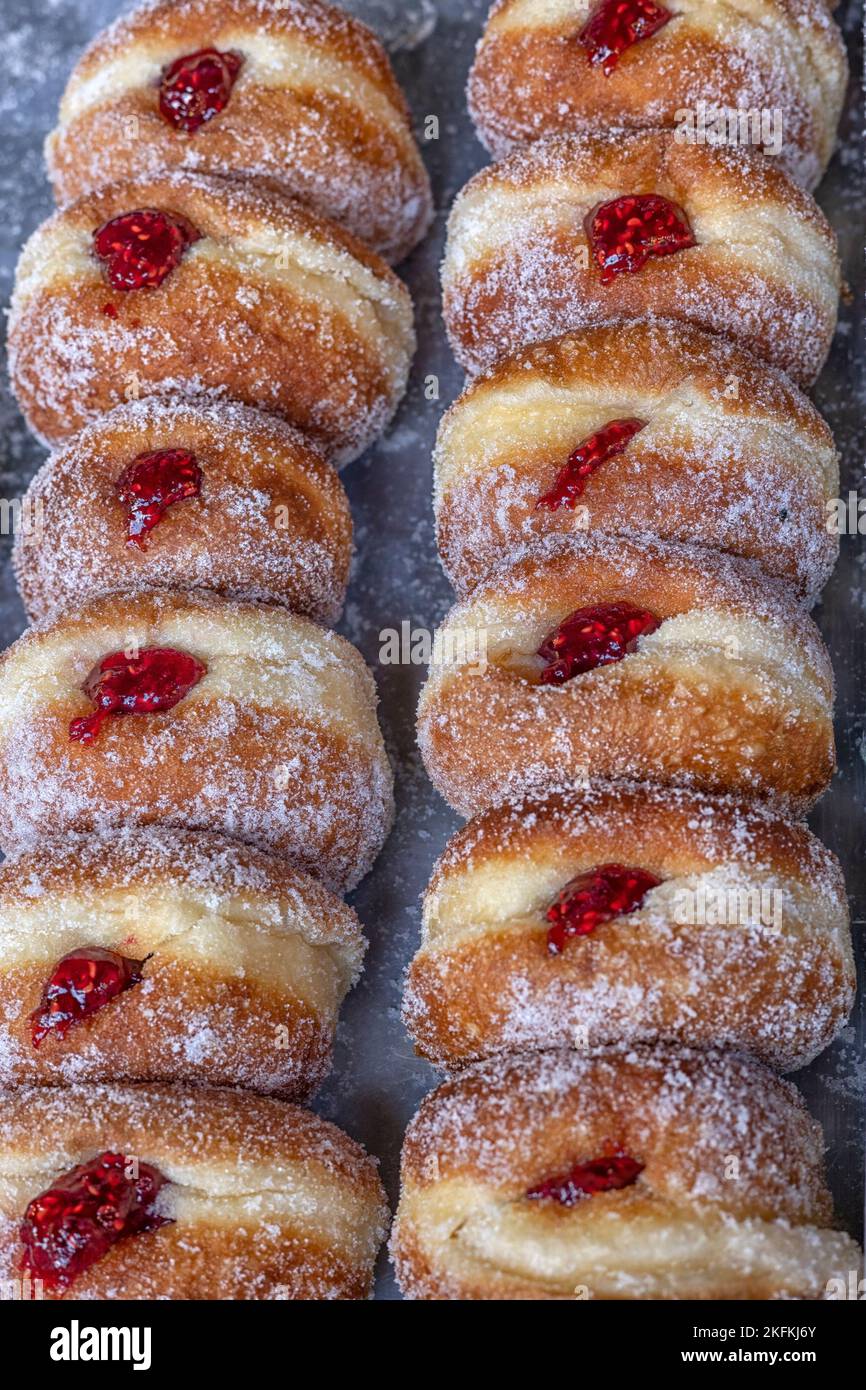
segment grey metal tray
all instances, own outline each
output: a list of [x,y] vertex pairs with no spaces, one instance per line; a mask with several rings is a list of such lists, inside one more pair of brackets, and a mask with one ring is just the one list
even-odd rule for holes
[[[387,42],[421,134],[428,115],[439,120],[439,139],[424,142],[439,212],[430,238],[401,269],[415,296],[420,346],[408,397],[388,435],[344,475],[356,520],[358,550],[343,631],[377,667],[381,632],[407,621],[420,628],[433,628],[450,604],[450,591],[436,558],[431,509],[431,451],[439,416],[461,388],[462,378],[448,351],[439,311],[438,273],[447,211],[460,186],[486,161],[465,112],[464,82],[487,9],[487,0],[360,0],[345,6],[370,23]],[[432,1068],[416,1059],[399,1020],[402,975],[419,939],[419,900],[435,858],[458,823],[427,783],[414,742],[414,710],[424,671],[416,666],[384,666],[377,670],[383,726],[397,776],[398,818],[394,832],[374,871],[353,897],[371,941],[366,974],[342,1013],[334,1073],[315,1105],[378,1154],[394,1200],[402,1133],[420,1098],[437,1080]],[[6,299],[20,244],[52,208],[40,152],[71,64],[84,43],[126,6],[121,0],[0,0],[5,35],[0,93],[0,199],[0,262]],[[863,923],[866,918],[866,864],[864,854],[866,670],[866,598],[863,543],[856,537],[843,537],[841,562],[816,614],[834,658],[838,682],[839,775],[813,817],[814,828],[845,864],[864,977]],[[844,305],[833,355],[814,395],[843,453],[843,495],[862,484],[866,409],[862,259],[866,189],[858,141],[859,89],[852,79],[840,148],[818,197],[839,235],[852,299]],[[866,1011],[861,990],[857,1013],[840,1041],[796,1078],[827,1136],[829,1172],[840,1218],[855,1236],[862,1238],[866,1069]],[[43,458],[4,387],[0,408],[0,498],[16,498]],[[24,628],[24,617],[8,564],[9,537],[0,539],[0,645],[4,646]],[[849,0],[838,13],[850,40],[852,69],[859,74],[858,4]],[[383,1257],[376,1296],[384,1301],[400,1298]],[[438,377],[440,400],[427,400],[424,383]]]

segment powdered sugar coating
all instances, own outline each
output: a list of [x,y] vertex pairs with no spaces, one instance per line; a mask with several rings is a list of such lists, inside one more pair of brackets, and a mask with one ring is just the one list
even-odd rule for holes
[[[448,802],[465,815],[500,801],[566,787],[590,778],[647,780],[774,799],[800,810],[824,790],[835,766],[831,719],[833,672],[818,631],[783,586],[766,579],[752,564],[708,550],[597,536],[547,538],[516,553],[511,563],[495,568],[469,599],[452,610],[436,637],[439,654],[419,703],[419,743],[428,773]],[[539,686],[539,645],[573,611],[591,604],[627,601],[663,620],[658,630],[641,638],[634,654],[556,686]]]
[[[150,828],[93,836],[69,834],[62,841],[42,840],[35,850],[7,859],[0,870],[0,1085],[9,1085],[122,1079],[236,1085],[293,1099],[307,1099],[328,1072],[338,1005],[359,974],[365,944],[354,912],[310,877],[268,855],[217,836]],[[94,945],[143,961],[141,982],[60,1038],[48,1037],[36,1050],[29,1037],[28,1020],[56,963],[68,954]]]
[[37,903],[47,893],[68,886],[78,898],[97,905],[103,894],[116,890],[155,889],[164,882],[195,897],[210,912],[228,911],[234,898],[250,899],[261,924],[278,932],[286,930],[288,912],[303,920],[303,934],[312,944],[350,946],[355,980],[359,971],[358,948],[363,943],[356,914],[313,877],[258,849],[208,832],[190,832],[153,827],[121,827],[109,836],[70,834],[9,855],[0,866],[0,882],[5,903]]
[[[508,552],[542,534],[599,531],[635,537],[641,534],[717,548],[757,560],[768,573],[788,579],[809,598],[820,590],[838,556],[838,539],[828,527],[828,506],[839,490],[838,460],[830,431],[806,398],[782,375],[733,345],[683,323],[632,320],[577,332],[526,348],[479,375],[441,420],[435,456],[435,503],[438,543],[446,571],[460,594],[465,594]],[[551,510],[537,504],[554,485],[573,450],[615,418],[636,418],[642,425],[621,454],[608,460],[589,478],[574,506]]]
[[[425,1055],[449,1066],[488,1054],[557,1046],[664,1041],[747,1049],[785,1070],[808,1063],[841,1030],[853,1002],[855,982],[844,881],[838,861],[803,827],[785,821],[766,808],[676,789],[596,784],[564,795],[498,807],[471,822],[453,838],[436,867],[425,899],[421,948],[409,970],[404,997],[404,1020]],[[604,862],[636,866],[662,880],[633,912],[567,944],[556,958],[548,953],[546,910],[567,882]]]
[[385,1231],[387,1210],[375,1163],[343,1132],[304,1109],[238,1091],[168,1087],[75,1086],[3,1093],[0,1120],[0,1262],[5,1280],[18,1276],[21,1250],[17,1235],[24,1206],[56,1177],[99,1151],[112,1150],[155,1164],[169,1181],[160,1198],[162,1211],[173,1221],[158,1231],[121,1242],[75,1281],[67,1297],[74,1299],[358,1299],[369,1294],[374,1260]]
[[[424,235],[433,213],[429,181],[412,135],[408,109],[384,51],[373,33],[351,15],[317,0],[287,0],[277,5],[248,0],[153,0],[119,19],[90,45],[74,70],[61,106],[61,121],[46,147],[49,171],[62,204],[111,182],[132,177],[152,178],[168,168],[264,180],[346,227],[389,260],[400,261]],[[238,54],[244,60],[225,110],[190,136],[173,130],[158,113],[160,71],[179,56],[209,47]]]
[[[402,1033],[395,1007],[398,977],[417,936],[418,898],[434,855],[454,826],[454,819],[430,787],[404,735],[406,704],[418,682],[417,671],[392,669],[383,689],[400,732],[404,784],[412,805],[379,873],[369,879],[363,892],[380,922],[374,972],[350,1008],[343,1030],[341,1072],[325,1093],[329,1115],[366,1131],[374,1147],[393,1156],[414,1098],[431,1083],[428,1065],[412,1058],[411,1045]],[[414,412],[353,477],[364,558],[351,593],[348,636],[376,649],[369,616],[383,611],[424,617],[425,627],[450,603],[432,551],[426,470],[417,465],[429,456],[432,409]],[[30,9],[15,0],[20,24],[11,54],[16,80],[6,91],[6,107],[22,142],[22,161],[10,185],[23,193],[9,198],[6,233],[14,239],[20,226],[34,221],[34,198],[44,201],[32,122],[50,123],[52,112],[31,97],[47,79],[54,101],[57,72],[72,66],[69,48],[89,32],[79,7],[55,9],[50,3]],[[435,155],[443,197],[465,179],[482,157],[467,125],[460,92],[486,6],[438,0],[438,31],[419,53],[398,55],[403,71],[411,71],[413,100],[419,113],[447,109],[452,115]],[[841,1056],[835,1049],[809,1076],[813,1106],[821,1113],[838,1112],[832,1134],[837,1157],[834,1170],[841,1195],[858,1152],[849,1146],[856,1119],[854,1059],[850,1040]],[[450,400],[461,386],[435,321],[426,277],[424,372],[440,370],[443,400]],[[850,142],[822,196],[835,219],[853,215],[856,197],[854,144]],[[833,638],[843,649],[846,620],[841,611],[857,604],[855,545],[849,545],[845,570],[825,611]],[[853,826],[850,793],[838,788],[822,808],[820,825],[833,842],[848,847]],[[834,421],[850,432],[857,406],[839,365],[833,379],[825,378],[823,398],[834,411]],[[37,446],[25,442],[20,419],[10,435],[11,494],[39,462]],[[361,0],[379,30],[401,23],[392,0]],[[435,9],[426,1],[398,6],[402,18]],[[21,620],[10,596],[7,606],[7,641]],[[853,1232],[860,1214],[850,1191],[846,1206]],[[381,524],[386,515],[402,522],[388,539]],[[380,1298],[397,1296],[386,1273],[380,1283]],[[369,1107],[370,1092],[391,1097],[387,1105]],[[41,52],[46,62],[33,64],[33,53]],[[833,1095],[836,1080],[848,1093]],[[413,273],[427,276],[428,261]],[[46,9],[57,23],[45,21]]]
[[[432,1150],[438,1155],[438,1182],[465,1172],[508,1192],[522,1194],[527,1177],[545,1175],[532,1166],[562,1123],[579,1132],[605,1126],[606,1114],[620,1112],[623,1126],[644,1142],[631,1144],[646,1160],[663,1135],[667,1150],[678,1150],[679,1162],[656,1176],[656,1185],[678,1201],[712,1203],[741,1213],[773,1203],[791,1220],[828,1219],[830,1207],[821,1169],[823,1138],[794,1087],[743,1054],[721,1051],[710,1054],[675,1048],[609,1048],[581,1055],[566,1050],[480,1062],[427,1096],[407,1133],[403,1170],[424,1183],[423,1157]],[[743,1184],[725,1185],[723,1156],[733,1151],[744,1155]],[[688,1142],[672,1143],[671,1126],[690,1136]],[[643,1096],[645,1108],[630,1108],[635,1092]]]
[[[825,360],[835,328],[840,277],[834,234],[813,200],[759,153],[678,143],[671,133],[649,131],[623,136],[551,137],[516,153],[472,178],[452,208],[443,274],[444,315],[455,356],[472,373],[531,343],[619,318],[671,317],[728,336],[804,385],[812,385]],[[604,286],[590,259],[584,219],[599,203],[636,192],[660,194],[684,210],[697,244],[646,264],[637,274],[619,274]]]
[[[357,239],[283,195],[260,184],[182,173],[167,173],[148,180],[113,185],[82,198],[42,224],[26,244],[19,260],[10,326],[10,369],[16,394],[34,432],[49,441],[64,439],[122,401],[149,396],[236,400],[281,415],[313,437],[339,467],[353,458],[388,424],[404,391],[415,343],[411,299],[402,282]],[[113,291],[92,251],[92,232],[114,217],[139,208],[156,208],[183,218],[201,234],[157,289]]]
[[552,134],[652,127],[682,127],[685,112],[720,109],[773,114],[771,158],[808,189],[816,186],[832,154],[847,77],[844,43],[824,0],[803,0],[794,9],[782,0],[764,0],[759,4],[706,4],[704,0],[681,0],[674,19],[649,38],[629,48],[610,77],[592,65],[576,39],[594,6],[589,0],[556,0],[540,9],[530,0],[496,0],[469,79],[469,106],[477,131],[495,158],[503,157],[512,147]]
[[[31,617],[40,618],[105,592],[163,589],[209,589],[234,598],[285,603],[288,608],[323,622],[336,622],[342,610],[351,556],[351,517],[345,491],[319,449],[283,420],[228,401],[197,404],[149,399],[121,405],[85,429],[43,466],[30,485],[23,504],[29,524],[19,532],[14,559],[19,586]],[[127,544],[125,510],[117,496],[117,481],[138,455],[177,447],[192,450],[203,472],[200,495],[172,506],[147,538],[145,550]]]
[[[475,1065],[427,1097],[407,1133],[402,1166],[402,1194],[391,1245],[402,1290],[409,1298],[822,1298],[829,1276],[859,1265],[859,1252],[851,1238],[826,1230],[832,1210],[822,1171],[822,1137],[794,1089],[744,1055],[661,1049],[608,1049],[583,1056],[557,1051]],[[645,1165],[634,1185],[560,1209],[524,1199],[530,1187],[604,1151],[606,1145],[616,1146]]]
[[[119,826],[157,823],[172,828],[216,830],[256,846],[274,849],[337,889],[356,884],[368,870],[390,828],[393,806],[391,773],[376,720],[374,683],[358,653],[344,639],[284,610],[223,600],[199,593],[99,599],[55,623],[35,624],[0,661],[0,738],[4,747],[2,835],[4,848],[31,845],[43,835],[67,829],[109,831]],[[92,747],[69,741],[69,720],[93,708],[79,688],[93,666],[109,651],[170,645],[198,656],[208,671],[191,693],[168,713],[108,720]]]

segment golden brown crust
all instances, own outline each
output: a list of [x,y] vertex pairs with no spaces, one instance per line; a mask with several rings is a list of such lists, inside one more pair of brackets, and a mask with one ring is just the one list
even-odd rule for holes
[[374,1162],[343,1132],[304,1109],[238,1091],[160,1087],[76,1086],[68,1089],[4,1091],[0,1132],[0,1173],[4,1178],[0,1209],[0,1262],[5,1280],[19,1278],[20,1246],[17,1229],[27,1203],[61,1174],[102,1151],[118,1151],[155,1165],[170,1182],[159,1199],[174,1224],[120,1242],[74,1281],[66,1296],[71,1299],[358,1299],[370,1293],[374,1258],[384,1233],[386,1206]]
[[[277,417],[226,403],[197,405],[149,400],[120,406],[84,430],[44,465],[30,485],[24,503],[28,525],[19,532],[14,557],[18,585],[29,616],[35,621],[104,593],[159,589],[207,589],[229,597],[276,602],[320,622],[335,622],[342,612],[352,551],[352,525],[348,499],[339,480],[317,447]],[[117,480],[139,455],[166,449],[190,449],[203,472],[200,494],[168,508],[160,523],[144,537],[146,549],[127,542],[127,511],[117,495]]]
[[842,35],[827,13],[826,0],[806,0],[795,7],[786,0],[763,0],[755,6],[707,5],[704,0],[681,0],[673,20],[649,38],[633,45],[621,57],[610,76],[591,64],[577,37],[595,7],[595,0],[546,6],[543,19],[533,12],[532,0],[500,0],[492,9],[469,80],[469,105],[479,135],[495,157],[544,136],[609,129],[631,130],[649,127],[683,128],[685,112],[728,110],[773,114],[774,124],[766,134],[780,143],[769,156],[807,189],[816,186],[832,154],[847,80],[847,62]]
[[[223,600],[204,594],[165,594],[94,600],[74,614],[30,629],[0,660],[0,743],[3,749],[0,837],[6,850],[67,829],[108,831],[124,825],[149,825],[218,831],[286,856],[337,889],[356,884],[368,870],[389,829],[392,811],[391,774],[375,717],[375,686],[357,651],[340,637],[284,610]],[[80,686],[104,655],[131,647],[174,646],[195,656],[209,669],[188,696],[167,713],[107,719],[93,745],[69,740],[69,721],[94,709]]]
[[[25,246],[19,265],[10,335],[14,387],[32,429],[51,443],[63,440],[124,400],[154,395],[222,397],[276,413],[311,435],[341,465],[357,455],[386,426],[404,390],[414,343],[411,302],[405,287],[380,259],[346,232],[261,184],[167,173],[153,179],[113,185],[76,202],[44,223]],[[155,208],[184,218],[202,234],[157,289],[113,291],[92,249],[92,233],[113,217],[141,208]]]
[[[848,1236],[821,1229],[831,1220],[831,1203],[822,1172],[822,1137],[794,1089],[745,1056],[660,1048],[580,1055],[558,1052],[496,1060],[471,1068],[427,1097],[407,1134],[403,1154],[401,1199],[391,1245],[404,1294],[421,1299],[727,1298],[822,1297],[829,1275],[858,1261],[857,1248]],[[572,1207],[525,1198],[531,1188],[614,1149],[644,1165],[634,1185],[579,1200]]]
[[[844,881],[837,860],[805,829],[754,805],[672,789],[600,786],[498,808],[477,817],[453,838],[435,869],[425,899],[422,945],[408,972],[403,1017],[423,1056],[450,1066],[498,1052],[576,1044],[584,1046],[665,1041],[696,1047],[731,1046],[748,1050],[784,1070],[803,1065],[825,1048],[843,1025],[853,1002],[855,982]],[[566,883],[597,866],[612,863],[641,868],[662,881],[634,912],[567,942],[559,956],[548,952],[546,911]]]
[[[494,570],[467,601],[453,609],[435,640],[439,658],[421,695],[418,737],[428,773],[447,801],[463,814],[472,814],[500,800],[566,787],[592,778],[644,780],[776,800],[801,810],[825,790],[835,767],[832,721],[833,671],[817,630],[786,592],[744,561],[688,547],[596,537],[550,537],[518,554],[513,563]],[[657,631],[641,638],[635,653],[554,687],[537,684],[543,664],[536,650],[569,614],[588,605],[627,601],[663,620]]]
[[[755,560],[770,574],[790,581],[803,595],[814,596],[826,582],[838,554],[838,539],[827,527],[827,504],[838,495],[838,463],[831,433],[812,405],[786,378],[734,345],[685,324],[635,321],[582,330],[520,351],[476,378],[442,420],[437,445],[435,494],[438,545],[445,570],[460,595],[468,593],[492,567],[518,546],[546,534],[593,531],[706,545]],[[574,507],[540,508],[537,502],[553,488],[572,451],[614,419],[637,418],[643,426],[626,447],[591,476]]]
[[398,105],[405,108],[405,99],[395,77],[384,46],[369,27],[341,7],[318,0],[281,0],[277,5],[271,0],[150,0],[117,20],[91,43],[80,59],[76,73],[83,80],[98,76],[107,57],[124,53],[135,36],[150,38],[178,35],[182,54],[194,48],[193,39],[205,32],[201,26],[206,23],[211,40],[221,26],[236,18],[256,27],[266,23],[275,35],[297,34],[315,48],[331,50],[341,61],[355,63],[359,72]]
[[[563,332],[617,320],[660,316],[681,321],[727,336],[807,387],[814,381],[825,360],[835,328],[840,277],[834,234],[814,201],[759,153],[678,143],[671,133],[647,131],[624,136],[552,138],[538,143],[479,173],[464,189],[452,210],[443,276],[445,318],[455,356],[472,373],[490,365],[501,356]],[[639,272],[618,274],[606,285],[590,260],[584,218],[601,202],[632,193],[656,193],[676,203],[686,214],[698,244],[675,254],[649,260]]]
[[[0,971],[0,1005],[6,1010],[0,1036],[4,1049],[2,1071],[12,1085],[55,1085],[69,1082],[158,1082],[238,1086],[298,1102],[308,1101],[331,1070],[332,1025],[320,1018],[302,998],[234,977],[219,960],[211,965],[167,959],[148,960],[141,970],[148,990],[133,986],[93,1018],[92,1025],[72,1030],[62,1042],[49,1038],[35,1051],[31,1044],[29,1014],[38,1007],[43,989],[62,953],[50,961]],[[125,950],[131,957],[142,950],[134,941]]]
[[[612,1140],[646,1165],[644,1183],[669,1199],[703,1200],[736,1216],[784,1217],[792,1222],[829,1219],[832,1208],[819,1166],[823,1148],[819,1126],[811,1119],[796,1089],[748,1056],[719,1052],[707,1054],[676,1048],[603,1050],[585,1056],[555,1050],[532,1057],[505,1058],[473,1066],[427,1095],[407,1132],[402,1157],[402,1180],[426,1188],[457,1178],[483,1182],[512,1197],[568,1168],[582,1153]],[[724,1148],[714,1127],[701,1125],[714,1117],[720,1130],[732,1121],[732,1109],[748,1095],[755,1150],[744,1163],[739,1184],[724,1185]],[[775,1127],[782,1126],[791,1143],[773,1145]],[[550,1097],[549,1108],[537,1103],[542,1093]],[[477,1123],[474,1132],[465,1123],[471,1114]]]
[[[340,9],[311,0],[265,6],[252,0],[161,0],[120,19],[91,43],[72,74],[61,107],[60,123],[47,142],[48,165],[58,201],[65,203],[112,182],[176,169],[261,179],[343,225],[393,263],[404,258],[425,233],[433,213],[429,180],[412,134],[408,108],[383,46],[367,27]],[[237,54],[244,60],[226,108],[192,134],[175,131],[159,114],[159,80],[162,70],[177,57],[211,47]]]
[[[219,837],[149,829],[96,838],[70,835],[5,862],[0,870],[0,1083],[5,1086],[97,1081],[162,1081],[245,1087],[295,1100],[307,1099],[328,1072],[338,1007],[359,971],[365,945],[354,912],[314,880],[271,856]],[[141,983],[123,992],[86,1021],[33,1047],[29,1021],[58,962],[70,953],[97,946],[144,963]]]

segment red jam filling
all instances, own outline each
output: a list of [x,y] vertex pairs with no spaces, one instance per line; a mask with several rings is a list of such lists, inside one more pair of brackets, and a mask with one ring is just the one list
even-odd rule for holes
[[639,638],[656,630],[662,621],[655,615],[625,601],[590,606],[576,610],[541,644],[537,654],[546,664],[540,675],[540,684],[561,685],[576,676],[619,661],[635,651]]
[[608,77],[616,66],[621,55],[634,44],[650,37],[666,25],[673,16],[667,9],[651,0],[601,0],[578,35],[578,41],[586,51],[591,66],[600,66]]
[[127,544],[146,550],[146,537],[162,520],[168,508],[176,503],[201,494],[202,472],[194,453],[178,448],[140,454],[126,469],[116,481],[117,497],[127,512]]
[[58,1178],[53,1186],[29,1202],[19,1234],[25,1250],[21,1266],[51,1290],[65,1291],[75,1278],[98,1261],[114,1245],[125,1238],[158,1229],[171,1220],[152,1211],[154,1201],[167,1180],[155,1167],[132,1160],[119,1153],[106,1152]]
[[641,906],[647,893],[662,881],[646,870],[607,863],[580,875],[566,885],[546,913],[546,919],[550,924],[547,937],[548,952],[552,955],[561,955],[569,938],[591,934],[597,927],[616,918],[630,914]]
[[123,652],[110,653],[91,671],[82,688],[97,708],[92,714],[72,720],[68,736],[73,741],[90,743],[97,737],[102,724],[109,717],[136,714],[150,714],[168,711],[185,698],[206,672],[206,667],[194,657],[172,648],[147,648],[130,657]]
[[633,1185],[646,1165],[620,1151],[574,1165],[569,1173],[549,1178],[537,1186],[528,1190],[525,1196],[531,1200],[554,1201],[566,1207],[572,1207],[585,1198],[604,1192],[621,1189]]
[[62,1040],[73,1026],[91,1017],[118,995],[141,982],[144,960],[131,959],[104,948],[87,946],[71,952],[59,961],[43,988],[39,1006],[30,1016],[32,1044],[36,1048],[50,1035]]
[[163,73],[160,84],[159,107],[163,119],[175,129],[191,133],[218,114],[227,106],[243,60],[238,54],[207,48],[177,58]]
[[585,223],[592,260],[599,270],[602,284],[607,284],[618,274],[640,272],[650,258],[668,256],[697,245],[685,213],[678,205],[657,194],[623,195],[598,206],[586,216]]
[[104,265],[109,282],[114,289],[124,291],[159,287],[180,262],[186,249],[201,238],[201,234],[184,219],[155,209],[141,209],[119,215],[106,223],[93,234],[94,253]]
[[623,452],[633,437],[644,427],[646,422],[632,418],[611,421],[600,430],[580,443],[570,456],[558,475],[554,487],[540,498],[536,505],[536,510],[543,508],[554,511],[562,507],[573,509],[584,491],[589,478],[606,462]]

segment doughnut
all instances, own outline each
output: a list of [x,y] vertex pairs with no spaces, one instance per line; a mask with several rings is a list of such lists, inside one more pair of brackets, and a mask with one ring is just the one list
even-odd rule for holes
[[27,849],[44,836],[75,832],[104,834],[124,825],[215,831],[285,856],[338,891],[355,886],[370,868],[390,828],[393,806],[391,773],[376,717],[375,685],[359,653],[343,638],[283,609],[192,593],[102,597],[25,632],[0,659],[0,847],[5,852]]
[[47,140],[46,157],[57,200],[64,204],[114,181],[156,177],[167,169],[261,180],[343,225],[388,260],[399,261],[422,239],[433,216],[430,183],[413,137],[409,110],[382,45],[366,26],[339,9],[315,0],[287,0],[265,5],[259,0],[157,0],[118,20],[90,44],[72,74],[61,103],[58,127]]
[[47,443],[61,442],[122,401],[146,396],[219,397],[272,411],[312,436],[341,465],[358,455],[388,423],[404,391],[415,341],[409,292],[380,259],[335,224],[323,220],[286,196],[258,185],[180,172],[108,187],[78,200],[43,223],[25,245],[18,266],[10,325],[10,369],[17,398],[32,430]]
[[494,1059],[472,1067],[428,1096],[407,1131],[402,1160],[402,1191],[391,1246],[403,1295],[424,1300],[734,1300],[826,1297],[828,1281],[860,1266],[860,1250],[847,1234],[830,1228],[833,1208],[822,1165],[823,1136],[793,1087],[747,1056],[662,1048],[604,1051],[587,1055],[559,1051]]
[[807,399],[782,375],[734,345],[685,324],[641,320],[586,329],[529,348],[499,362],[472,382],[441,422],[435,458],[435,498],[439,551],[447,574],[461,596],[470,591],[494,565],[520,545],[547,534],[592,531],[634,537],[643,535],[707,546],[757,561],[766,572],[789,582],[805,597],[814,598],[828,579],[838,555],[838,539],[827,526],[828,503],[839,495],[838,458],[830,430]]
[[469,816],[500,801],[557,790],[588,780],[635,780],[752,796],[799,813],[825,790],[835,769],[832,713],[834,690],[830,659],[814,624],[779,581],[766,580],[750,562],[693,547],[597,536],[552,536],[517,553],[512,564],[496,568],[468,599],[454,607],[435,637],[431,670],[419,703],[419,742],[429,776],[446,800],[460,813]]
[[759,5],[721,6],[702,0],[684,0],[675,11],[653,0],[558,0],[501,0],[493,6],[469,80],[469,104],[478,135],[495,158],[546,135],[590,134],[599,129],[630,131],[651,127],[674,128],[710,143],[754,143],[805,188],[815,188],[832,155],[848,77],[845,43],[823,0],[805,0],[794,8],[784,0],[765,0]]
[[342,612],[352,553],[352,523],[346,491],[318,448],[280,418],[228,402],[197,403],[150,398],[120,406],[93,422],[53,455],[34,478],[23,502],[28,525],[19,529],[14,558],[19,587],[30,618],[40,619],[107,592],[167,589],[208,589],[228,596],[278,603],[321,622],[335,622]]
[[360,973],[365,945],[355,913],[316,881],[272,856],[217,836],[150,827],[107,835],[71,835],[47,841],[0,866],[0,1086],[105,1081],[162,1081],[245,1087],[295,1100],[307,1099],[328,1072],[339,1004]]
[[[374,1260],[386,1232],[387,1208],[374,1161],[349,1136],[310,1112],[275,1099],[234,1090],[161,1086],[75,1085],[68,1088],[26,1088],[2,1093],[0,1113],[0,1266],[5,1286],[20,1284],[23,1297],[78,1300],[359,1300],[370,1295]],[[119,1218],[110,1224],[104,1220],[105,1207],[119,1209]],[[77,1215],[74,1242],[69,1239],[70,1209]]]
[[422,944],[408,972],[403,1018],[422,1055],[449,1068],[495,1053],[556,1047],[663,1042],[699,1047],[727,1046],[751,1052],[782,1071],[805,1065],[831,1043],[850,1015],[856,986],[845,886],[838,860],[801,824],[794,824],[758,805],[676,789],[596,784],[590,788],[494,808],[469,823],[453,838],[435,869],[424,901]]
[[451,213],[443,276],[445,319],[455,356],[473,374],[507,354],[568,331],[616,321],[657,316],[687,322],[730,338],[808,387],[823,367],[835,329],[841,277],[834,233],[812,198],[756,150],[714,148],[678,142],[673,132],[642,131],[623,135],[552,137],[521,150],[475,176],[460,194]]

